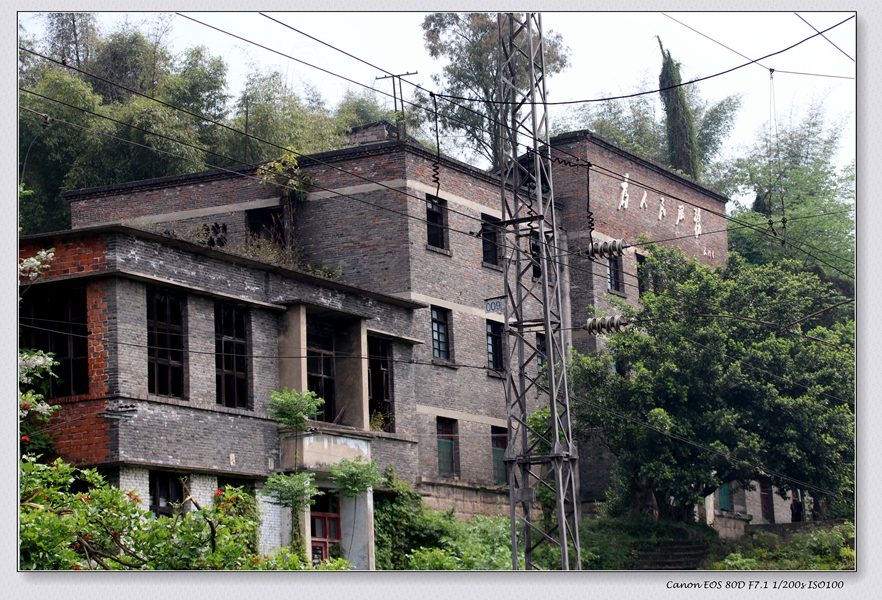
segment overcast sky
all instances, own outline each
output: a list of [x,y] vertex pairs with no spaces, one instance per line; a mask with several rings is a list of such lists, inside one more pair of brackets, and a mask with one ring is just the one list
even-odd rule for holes
[[[684,81],[720,73],[790,47],[821,31],[844,21],[854,13],[790,12],[739,13],[583,12],[543,12],[543,30],[559,32],[571,52],[571,68],[547,80],[549,102],[593,99],[634,92],[641,80],[656,87],[662,60],[656,35],[681,65]],[[255,12],[184,12],[204,25],[179,15],[173,18],[170,40],[175,51],[201,43],[228,62],[230,93],[239,93],[250,63],[279,69],[292,83],[309,82],[333,106],[347,88],[358,90],[365,86],[391,94],[391,80],[374,80],[385,72],[418,74],[404,78],[429,89],[437,89],[430,76],[439,72],[444,63],[428,57],[420,25],[426,13],[416,12],[323,13],[319,12],[266,13],[303,33],[299,33]],[[743,106],[726,150],[731,152],[753,140],[758,130],[775,115],[780,124],[813,100],[824,100],[830,118],[849,119],[837,161],[842,165],[855,158],[856,42],[856,19],[852,19],[823,34],[782,53],[698,84],[703,98],[716,101],[736,92],[743,96]],[[152,17],[149,13],[100,13],[105,33],[127,18],[135,23]],[[29,12],[18,15],[28,32],[40,34],[40,19]],[[338,50],[354,55],[379,68],[368,66]],[[553,107],[552,117],[569,107]],[[303,34],[319,39],[337,49],[320,44]],[[303,64],[308,63],[331,73],[327,73]],[[303,62],[278,55],[272,49]]]

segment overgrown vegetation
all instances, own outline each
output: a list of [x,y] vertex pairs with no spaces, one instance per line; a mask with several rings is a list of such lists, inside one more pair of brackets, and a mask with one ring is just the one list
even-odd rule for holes
[[374,517],[376,560],[377,570],[511,570],[510,526],[508,517],[477,517],[465,522],[458,521],[451,510],[438,512],[425,508],[420,497],[409,485],[398,478],[393,469],[389,467],[374,494]]
[[709,563],[709,568],[721,570],[850,570],[855,568],[855,552],[848,543],[855,535],[855,528],[853,522],[847,522],[827,530],[800,531],[793,534],[789,542],[781,542],[776,535],[766,532],[759,532],[734,540],[722,540],[713,547]]

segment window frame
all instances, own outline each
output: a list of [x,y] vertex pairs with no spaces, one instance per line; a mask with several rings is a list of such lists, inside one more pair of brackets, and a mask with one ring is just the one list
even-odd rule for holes
[[547,350],[546,337],[545,333],[537,332],[536,335],[536,360],[538,368],[541,369],[547,364]]
[[425,200],[426,208],[426,218],[427,226],[426,230],[427,240],[427,246],[443,250],[449,250],[448,246],[447,231],[447,202],[435,196],[427,195]]
[[[186,399],[185,378],[186,358],[185,307],[183,295],[160,288],[147,286],[146,291],[147,309],[148,359],[148,393],[163,396]],[[158,385],[163,378],[166,382],[162,389]],[[158,310],[160,301],[164,305],[162,311]],[[162,313],[166,314],[164,320],[159,318]],[[161,344],[163,337],[167,343]],[[164,377],[159,376],[164,372]],[[173,357],[177,354],[177,360]]]
[[453,362],[452,326],[452,311],[444,308],[432,305],[430,309],[433,358],[444,361]]
[[638,286],[638,297],[641,297],[649,290],[646,277],[644,270],[646,262],[646,256],[642,254],[636,253],[637,284]]
[[487,354],[487,368],[494,371],[501,371],[504,367],[504,354],[505,350],[503,340],[503,323],[487,319],[486,324]]
[[[458,420],[438,416],[436,419],[436,429],[438,452],[438,469],[439,477],[456,479],[460,477],[460,463],[458,437]],[[442,455],[449,455],[450,459],[442,458]]]
[[[332,423],[336,417],[336,379],[335,346],[334,332],[332,328],[324,325],[307,324],[307,388],[325,400],[317,420]],[[326,338],[326,343],[319,338]]]
[[504,460],[505,452],[508,445],[508,432],[507,428],[495,426],[491,426],[491,446],[493,474],[494,482],[498,485],[508,485],[508,475],[506,466]]
[[[339,495],[330,490],[323,490],[325,494],[316,498],[315,502],[320,510],[310,507],[310,544],[311,550],[310,554],[314,565],[319,564],[330,557],[330,547],[334,544],[342,543],[342,528]],[[321,533],[331,533],[332,527],[336,529],[336,536],[326,535],[316,535],[318,522]]]
[[[149,484],[150,504],[149,508],[155,516],[166,516],[171,517],[184,510],[183,504],[184,498],[183,486],[180,480],[183,474],[165,471],[149,470]],[[163,483],[166,491],[165,499],[161,494]],[[177,507],[172,506],[172,502],[182,504]],[[164,500],[165,504],[160,503]]]
[[378,412],[383,416],[383,426],[382,431],[389,433],[395,433],[395,422],[392,368],[391,341],[368,336],[368,383],[369,417],[373,425],[374,414]]
[[622,256],[607,257],[606,265],[608,290],[619,294],[625,294],[624,283],[624,279],[623,260]]
[[[215,302],[215,355],[216,377],[216,403],[229,408],[251,409],[250,339],[250,312],[246,307],[220,302]],[[227,327],[227,313],[232,321],[231,327]],[[228,384],[231,376],[233,385]],[[233,352],[226,352],[229,347]]]
[[486,265],[500,266],[501,258],[499,238],[500,227],[495,224],[500,222],[500,219],[486,214],[481,214],[482,224],[481,230],[482,248],[482,263]]
[[538,229],[531,229],[529,239],[531,261],[532,265],[532,277],[539,280],[542,276],[542,269],[541,238]]
[[25,326],[20,329],[19,347],[54,353],[53,359],[59,363],[52,369],[56,376],[47,378],[49,387],[46,398],[60,398],[90,394],[88,335],[88,301],[86,287],[81,285],[68,286],[52,284],[41,284],[29,288],[20,309],[19,320]]

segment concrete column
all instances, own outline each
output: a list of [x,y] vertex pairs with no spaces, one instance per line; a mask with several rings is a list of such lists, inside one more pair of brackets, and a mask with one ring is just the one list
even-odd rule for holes
[[306,329],[306,310],[304,305],[288,306],[288,310],[279,317],[279,336],[278,340],[279,360],[279,384],[282,389],[301,391],[307,390]]
[[366,319],[358,319],[350,324],[337,327],[335,345],[337,357],[335,361],[336,379],[336,396],[337,410],[346,407],[339,423],[364,430],[369,429],[367,337]]
[[341,540],[345,558],[351,562],[357,570],[375,570],[375,564],[373,501],[372,489],[365,494],[356,498],[340,498]]

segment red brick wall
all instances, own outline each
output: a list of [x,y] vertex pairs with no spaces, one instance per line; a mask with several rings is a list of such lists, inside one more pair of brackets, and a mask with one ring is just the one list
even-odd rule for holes
[[56,255],[50,264],[50,268],[43,275],[41,279],[51,279],[56,277],[97,272],[102,272],[106,270],[107,251],[106,243],[98,236],[85,236],[87,237],[63,240],[57,239],[50,244],[22,244],[19,248],[19,255],[21,259],[34,256],[39,250],[47,250],[54,247]]
[[62,458],[70,463],[78,465],[95,465],[106,461],[110,455],[110,440],[108,420],[98,414],[105,411],[106,400],[87,400],[87,395],[62,399],[62,408],[53,415],[52,424],[59,426],[54,441]]

